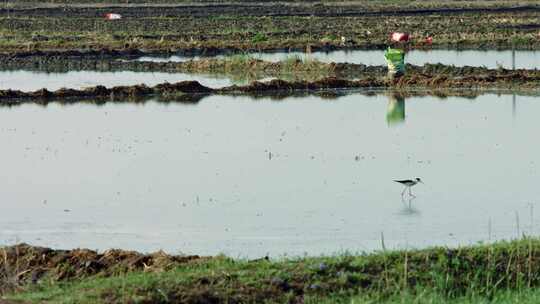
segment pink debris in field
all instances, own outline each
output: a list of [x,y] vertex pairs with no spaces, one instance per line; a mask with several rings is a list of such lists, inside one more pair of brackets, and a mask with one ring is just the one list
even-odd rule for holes
[[390,38],[392,41],[399,42],[405,42],[409,40],[410,36],[408,33],[397,32],[393,32],[392,34],[391,32]]
[[105,19],[110,20],[117,20],[122,19],[122,15],[113,13],[109,13],[105,14]]

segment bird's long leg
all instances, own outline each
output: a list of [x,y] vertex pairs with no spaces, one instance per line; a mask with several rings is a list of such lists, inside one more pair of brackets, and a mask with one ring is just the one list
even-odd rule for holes
[[407,187],[405,187],[402,192],[401,194],[402,198],[405,193],[407,189]]
[[412,195],[411,188],[412,187],[409,187],[409,195],[412,197],[416,197],[413,193]]

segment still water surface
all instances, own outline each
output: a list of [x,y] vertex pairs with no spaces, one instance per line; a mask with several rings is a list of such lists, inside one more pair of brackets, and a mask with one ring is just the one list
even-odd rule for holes
[[115,72],[73,71],[65,73],[50,73],[26,71],[0,71],[0,90],[5,90],[9,89],[29,92],[38,90],[45,88],[51,91],[57,90],[62,88],[81,89],[101,85],[108,87],[144,84],[148,86],[152,86],[167,82],[171,83],[194,80],[198,81],[203,85],[214,88],[218,88],[231,85],[232,81],[226,77],[210,76],[179,73],[149,72],[133,72],[129,71]]
[[[143,105],[125,104],[50,106],[27,105],[0,109],[0,138],[2,145],[0,191],[3,207],[0,216],[0,244],[20,242],[64,248],[85,247],[100,249],[115,247],[145,251],[163,249],[171,253],[226,254],[236,257],[251,257],[333,253],[348,250],[354,252],[381,249],[381,232],[388,248],[401,248],[469,244],[481,241],[512,238],[523,233],[538,234],[540,213],[539,163],[540,147],[537,143],[539,102],[539,97],[517,97],[514,104],[512,95],[484,95],[476,99],[420,97],[402,98],[384,94],[369,97],[354,93],[331,101],[314,96],[290,98],[280,101],[239,97],[210,96],[195,105],[148,103]],[[401,186],[391,180],[421,176],[425,183],[414,188],[417,199],[400,198]]]
[[[507,68],[512,68],[515,63],[515,68],[536,69],[540,68],[540,51],[514,51],[514,55],[512,51],[485,51],[469,50],[465,51],[447,50],[432,50],[428,51],[420,50],[413,50],[408,53],[405,62],[416,65],[423,65],[427,63],[441,63],[446,65],[465,66],[484,66],[490,68],[497,68],[500,66]],[[325,62],[350,63],[372,65],[385,65],[384,55],[384,51],[378,50],[354,50],[351,51],[314,52],[310,55],[300,52],[255,53],[250,56],[268,61],[280,61],[291,57],[310,58]],[[168,58],[150,57],[143,57],[138,59],[141,61],[155,61],[159,62],[170,61],[180,62],[195,59],[201,59],[202,57],[173,56]],[[225,56],[218,56],[219,59]]]

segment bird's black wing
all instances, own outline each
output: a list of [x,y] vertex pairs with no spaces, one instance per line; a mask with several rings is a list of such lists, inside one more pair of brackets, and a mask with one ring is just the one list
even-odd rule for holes
[[410,183],[414,181],[411,180],[393,180],[396,182],[404,184],[405,183]]

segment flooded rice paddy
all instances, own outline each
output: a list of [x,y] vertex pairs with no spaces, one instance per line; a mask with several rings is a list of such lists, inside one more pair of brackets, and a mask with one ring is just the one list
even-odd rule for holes
[[[406,61],[411,64],[418,65],[441,63],[446,65],[465,66],[474,66],[492,68],[503,67],[509,69],[511,68],[536,69],[540,68],[540,51],[488,51],[468,50],[464,51],[448,50],[412,50],[407,54]],[[323,62],[350,63],[372,65],[384,65],[384,51],[378,50],[359,50],[347,51],[339,50],[341,51],[321,52],[314,52],[309,54],[298,52],[253,53],[249,56],[263,60],[276,62],[292,57],[316,59]],[[150,57],[142,57],[138,59],[141,61],[154,61],[158,62],[173,61],[179,62],[204,58],[200,57],[173,56],[168,58]]]
[[[0,108],[0,139],[3,144],[3,156],[0,160],[3,209],[0,215],[0,242],[4,244],[19,242],[63,248],[86,247],[96,249],[120,248],[147,251],[162,249],[172,253],[219,254],[246,257],[293,255],[380,250],[382,233],[387,249],[467,244],[483,241],[514,238],[523,234],[538,233],[539,203],[538,177],[540,146],[535,144],[540,106],[539,97],[484,95],[475,99],[422,97],[405,98],[386,93],[369,97],[361,94],[351,94],[335,99],[324,99],[313,96],[288,98],[278,101],[245,97],[208,96],[196,105],[157,103],[131,104],[30,105]],[[402,187],[391,180],[420,177],[426,182],[413,188],[416,198],[400,197]]]

